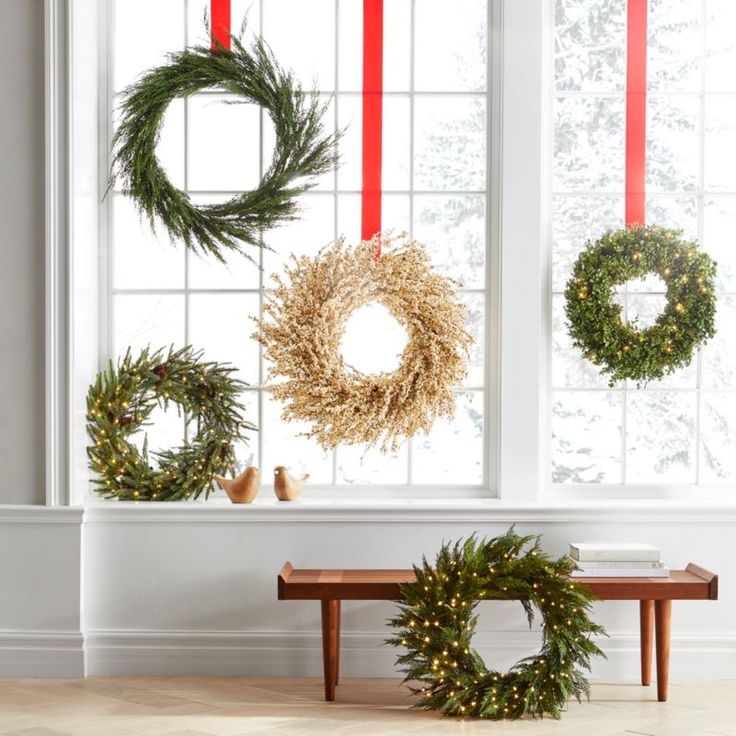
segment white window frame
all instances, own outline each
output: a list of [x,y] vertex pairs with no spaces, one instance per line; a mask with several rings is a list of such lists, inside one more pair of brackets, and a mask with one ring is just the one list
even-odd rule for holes
[[[494,257],[498,250],[498,238],[492,224],[497,219],[490,216],[493,196],[491,185],[498,162],[491,152],[493,133],[491,117],[498,106],[491,93],[498,87],[490,82],[497,69],[489,39],[487,66],[487,88],[485,92],[414,92],[413,58],[408,92],[386,92],[387,96],[408,97],[413,121],[414,100],[449,95],[474,99],[485,98],[487,111],[486,191],[418,191],[414,187],[411,155],[408,189],[386,190],[386,194],[408,195],[410,219],[413,221],[414,195],[459,196],[484,194],[486,214],[485,222],[486,248],[484,287],[458,290],[463,294],[483,293],[486,303],[484,318],[484,363],[487,371],[482,384],[457,389],[458,396],[465,390],[482,392],[482,408],[484,419],[482,457],[483,477],[478,484],[447,483],[430,485],[411,482],[413,462],[412,445],[408,445],[406,482],[388,484],[382,483],[339,483],[337,452],[331,452],[333,483],[310,484],[309,495],[313,498],[359,498],[367,496],[414,499],[418,497],[437,498],[483,498],[495,495],[496,486],[493,450],[496,446],[494,423],[488,421],[497,402],[497,381],[489,380],[498,372],[491,364],[498,351],[490,352],[489,347],[496,318],[488,295],[498,293],[496,286],[498,271]],[[117,295],[156,294],[184,296],[184,325],[185,343],[189,343],[190,296],[200,294],[255,294],[261,299],[265,273],[261,272],[258,288],[231,289],[197,289],[185,282],[183,288],[169,289],[114,289],[112,268],[114,243],[111,224],[114,196],[120,196],[112,193],[102,204],[100,222],[101,265],[99,279],[101,299],[100,326],[101,364],[113,353],[114,300]],[[250,439],[263,465],[263,445],[270,440],[260,429],[263,425],[263,397],[266,391],[260,384],[246,388],[246,394],[258,394],[253,420],[260,430]],[[101,98],[107,100],[105,109],[108,113],[115,103],[113,86],[114,68],[109,46],[106,58],[100,58]],[[334,235],[338,236],[337,222],[339,196],[361,193],[340,188],[335,174],[332,188],[310,192],[309,197],[328,196],[335,201]],[[335,127],[339,125],[339,104],[346,97],[360,97],[360,92],[338,89],[335,93]],[[108,119],[105,140],[100,141],[100,161],[109,153],[112,134],[111,123]],[[114,42],[113,18],[102,18],[107,38]],[[195,191],[188,186],[187,165],[184,161],[184,186],[193,196],[208,195],[212,192]],[[189,37],[187,0],[182,0],[182,9],[185,14],[183,30],[185,37]],[[413,44],[416,0],[411,0],[411,31]],[[113,2],[105,0],[98,12],[111,14]],[[339,3],[335,2],[335,28],[339,29]],[[191,253],[185,252],[185,275],[189,270]],[[261,111],[258,124],[262,135],[265,114]],[[488,21],[490,30],[494,12],[491,0]],[[414,144],[414,124],[410,125],[410,147]],[[265,261],[260,252],[256,259],[262,268]],[[234,196],[235,192],[217,191],[218,195]],[[263,25],[263,0],[258,17]],[[188,117],[185,111],[185,142]],[[339,67],[335,66],[336,78],[339,78]],[[265,166],[261,154],[260,169]],[[216,94],[205,91],[199,95]],[[335,61],[338,65],[336,46]]]
[[[549,243],[551,74],[549,67],[554,0],[491,0],[490,103],[488,187],[491,195],[488,209],[491,243],[489,266],[497,278],[489,281],[487,331],[489,406],[488,484],[483,497],[464,501],[487,509],[488,504],[540,508],[557,503],[562,496],[550,493],[549,472]],[[97,195],[104,173],[98,159],[100,136],[105,135],[98,95],[100,66],[94,40],[103,23],[96,0],[46,0],[47,241],[46,261],[47,369],[47,503],[54,504],[78,503],[88,482],[85,457],[84,396],[96,371],[101,322],[97,312],[99,204]],[[564,494],[582,499],[592,490],[597,499],[622,499],[622,494],[596,488]],[[646,488],[646,497],[624,488],[639,501],[657,496]],[[413,493],[411,507],[422,508],[422,499]],[[706,503],[702,486],[695,502]],[[444,490],[447,503],[456,497]],[[438,506],[427,498],[426,509]],[[345,499],[356,505],[362,499]],[[438,509],[438,520],[447,512]]]

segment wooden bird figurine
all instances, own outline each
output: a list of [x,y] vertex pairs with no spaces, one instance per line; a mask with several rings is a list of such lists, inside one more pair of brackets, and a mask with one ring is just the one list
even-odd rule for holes
[[260,481],[258,468],[254,466],[248,466],[242,473],[235,478],[230,479],[217,475],[213,476],[214,480],[225,490],[232,503],[251,503],[257,495]]
[[289,473],[288,469],[284,466],[277,466],[274,470],[274,490],[277,497],[280,501],[294,501],[298,499],[301,493],[303,483],[309,478],[309,474],[305,474],[300,478],[296,478]]

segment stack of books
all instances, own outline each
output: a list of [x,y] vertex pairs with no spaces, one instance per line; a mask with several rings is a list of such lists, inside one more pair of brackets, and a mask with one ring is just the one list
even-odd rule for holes
[[571,543],[569,553],[576,566],[571,576],[579,577],[668,577],[670,571],[660,559],[660,550],[652,545],[632,543]]

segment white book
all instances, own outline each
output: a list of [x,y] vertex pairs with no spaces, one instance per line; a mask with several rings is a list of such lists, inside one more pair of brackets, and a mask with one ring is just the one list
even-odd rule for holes
[[606,560],[588,561],[583,561],[573,560],[580,567],[587,569],[627,568],[643,568],[650,569],[664,567],[664,562],[632,561],[610,561]]
[[581,578],[629,578],[654,578],[669,577],[670,571],[668,567],[660,567],[656,568],[604,568],[582,569],[574,570],[571,574],[572,577]]
[[570,556],[574,559],[580,561],[627,561],[656,562],[660,561],[660,550],[652,545],[637,543],[570,543]]

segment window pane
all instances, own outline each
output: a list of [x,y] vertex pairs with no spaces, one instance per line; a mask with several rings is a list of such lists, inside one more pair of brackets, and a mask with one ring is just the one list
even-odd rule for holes
[[188,187],[194,191],[239,191],[256,188],[259,183],[259,109],[257,105],[235,102],[234,98],[223,95],[199,95],[189,98]]
[[[383,7],[384,18],[383,31],[383,90],[388,91],[408,92],[410,87],[410,76],[411,0],[384,0]],[[340,92],[360,92],[362,88],[363,20],[363,0],[338,0],[339,24],[339,36],[338,81]]]
[[379,484],[402,485],[407,483],[408,477],[408,443],[405,442],[397,451],[385,454],[374,448],[367,451],[364,446],[342,446],[337,449],[337,483],[350,485]]
[[[383,99],[383,123],[382,186],[384,190],[408,190],[410,186],[409,180],[410,158],[410,104],[408,96],[390,96]],[[341,164],[338,170],[338,185],[341,190],[351,190],[358,191],[362,189],[362,97],[355,95],[341,95],[339,103],[339,128],[346,130],[339,144]]]
[[299,198],[301,213],[299,218],[264,234],[264,243],[274,250],[263,250],[264,284],[268,287],[273,285],[272,276],[276,273],[283,274],[284,266],[290,261],[290,255],[316,255],[320,249],[334,240],[335,234],[334,197],[318,194],[307,194]]
[[558,292],[563,291],[571,273],[574,262],[585,246],[587,240],[596,240],[607,230],[623,226],[624,210],[624,197],[611,197],[557,196],[552,198],[553,258],[553,291]]
[[716,320],[716,335],[702,348],[702,378],[703,386],[710,388],[731,388],[736,387],[736,297],[730,296],[722,296],[718,301]]
[[470,350],[470,359],[468,367],[468,375],[464,384],[469,387],[481,387],[485,384],[484,369],[486,299],[483,293],[460,293],[459,298],[467,307],[467,328],[474,340]]
[[622,191],[624,182],[624,98],[569,97],[556,99],[554,117],[554,142],[553,185],[554,191]]
[[696,396],[694,392],[639,391],[627,393],[627,423],[626,428],[627,446],[626,471],[628,483],[691,483],[695,481],[696,425]]
[[654,195],[646,199],[646,217],[648,223],[683,230],[683,237],[697,239],[698,235],[698,201],[693,198],[686,198]]
[[699,175],[699,139],[700,101],[693,97],[678,97],[668,96],[647,97],[647,189],[653,191],[687,191],[696,188]]
[[706,394],[703,398],[701,417],[702,450],[701,472],[703,480],[707,482],[721,482],[728,481],[732,483],[736,480],[736,394]]
[[413,234],[415,238],[427,248],[437,269],[466,288],[482,288],[485,283],[485,255],[486,245],[485,200],[483,196],[417,196],[415,198]]
[[554,391],[552,398],[552,482],[557,483],[621,483],[621,425],[623,393],[607,391],[587,392]]
[[156,232],[152,231],[147,220],[141,220],[132,200],[116,193],[112,198],[112,219],[113,231],[111,235],[113,258],[114,287],[118,289],[161,289],[184,288],[185,250],[181,242],[172,243],[166,230],[157,223]]
[[485,0],[464,0],[461,12],[449,12],[445,0],[422,0],[416,3],[415,34],[415,89],[422,91],[478,91],[486,88],[487,4]]
[[173,345],[175,349],[183,347],[185,343],[184,316],[184,295],[143,295],[118,295],[114,301],[114,354],[123,355],[129,346],[133,356],[147,346],[155,350]]
[[210,256],[190,252],[188,269],[189,289],[257,289],[259,285],[259,268],[257,264],[260,256],[257,248],[252,246],[245,246],[244,250],[254,259],[255,263],[248,260],[244,255],[234,252],[227,255],[225,264],[217,261]]
[[649,0],[649,6],[647,24],[648,37],[647,58],[647,85],[649,90],[668,91],[698,91],[701,82],[702,44],[702,3],[691,0]]
[[113,3],[114,7],[115,52],[114,57],[114,89],[119,92],[135,81],[144,72],[153,67],[165,63],[167,53],[184,48],[184,10],[185,0],[124,0]]
[[179,447],[185,439],[184,416],[180,406],[170,402],[168,409],[164,410],[162,406],[158,406],[152,411],[148,421],[138,432],[131,437],[131,442],[142,452],[147,439],[148,450],[152,465],[156,465],[155,453]]
[[414,188],[421,190],[447,190],[468,191],[485,189],[486,168],[486,105],[484,97],[449,97],[434,96],[415,98]]
[[736,76],[734,72],[736,65],[736,35],[733,30],[736,26],[736,4],[731,0],[708,0],[705,4],[706,12],[706,40],[707,48],[705,81],[707,91],[716,93],[725,92],[736,92]]
[[624,89],[625,71],[626,24],[626,0],[557,0],[555,11],[555,81],[557,89],[602,92],[613,92]]
[[309,425],[298,422],[286,422],[281,419],[282,405],[272,399],[269,395],[265,393],[264,397],[262,425],[260,429],[263,435],[263,482],[273,483],[273,469],[280,464],[288,467],[293,474],[310,473],[309,484],[332,484],[332,454],[321,449],[316,442],[303,436],[309,429]]
[[736,291],[736,242],[734,238],[734,226],[736,222],[736,198],[713,198],[705,201],[704,208],[704,228],[703,245],[705,249],[718,263],[718,268],[716,281],[718,288],[730,291]]
[[257,294],[194,294],[189,296],[189,341],[198,349],[205,350],[205,359],[225,363],[230,363],[239,370],[234,375],[252,385],[259,384],[259,352],[258,343],[250,337],[256,327],[254,320],[259,314],[259,300]]
[[439,485],[447,484],[470,485],[480,485],[483,480],[483,450],[484,396],[482,392],[468,392],[457,397],[456,412],[453,420],[438,420],[428,436],[418,435],[412,439],[413,450],[412,463],[412,482],[416,484]]
[[335,0],[263,0],[263,33],[283,68],[293,70],[306,91],[312,89],[317,85],[319,90],[333,90],[335,83]]
[[[339,236],[345,237],[348,243],[357,243],[361,236],[361,204],[362,200],[360,194],[339,194],[337,198],[337,232]],[[409,233],[411,229],[410,214],[410,198],[407,194],[384,194],[382,196],[382,219],[388,229],[392,230],[396,234],[403,232]]]
[[736,192],[736,181],[734,174],[736,167],[736,96],[730,97],[706,97],[705,111],[705,191]]

